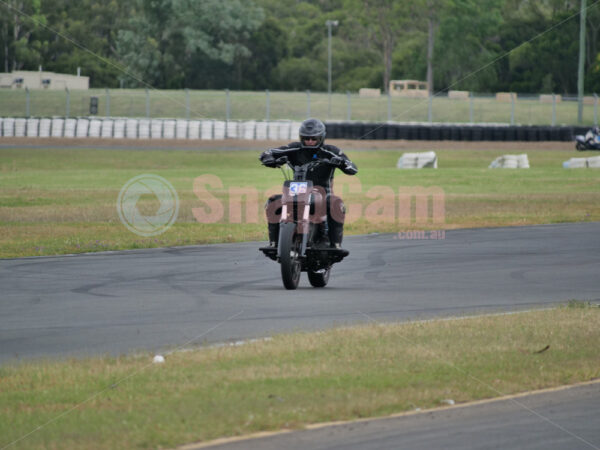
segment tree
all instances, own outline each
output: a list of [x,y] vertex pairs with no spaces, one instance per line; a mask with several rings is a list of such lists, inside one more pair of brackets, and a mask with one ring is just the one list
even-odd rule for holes
[[41,10],[41,0],[8,0],[0,6],[0,21],[1,37],[3,42],[2,46],[5,72],[29,68],[42,62],[41,51],[44,44],[37,39],[35,33],[47,21]]
[[202,87],[203,83],[197,76],[202,74],[214,64],[216,70],[225,66],[231,68],[237,58],[249,56],[250,52],[244,43],[250,38],[251,33],[259,27],[264,18],[263,10],[256,7],[253,2],[237,0],[204,0],[200,2],[189,0],[137,0],[136,5],[136,12],[128,24],[128,29],[119,31],[118,48],[121,59],[135,75],[137,84],[142,80],[157,87],[180,88],[189,83],[191,87]]
[[45,69],[63,73],[75,73],[77,68],[81,68],[83,74],[90,77],[90,86],[95,87],[117,87],[120,73],[119,64],[115,61],[117,30],[124,25],[129,9],[128,3],[116,0],[105,1],[101,0],[82,0],[75,2],[68,0],[47,0],[42,3],[42,11],[48,22],[48,28],[39,29],[40,38],[46,43],[43,49],[43,64]]
[[438,90],[447,89],[485,90],[497,83],[499,63],[489,65],[502,52],[498,43],[501,29],[504,23],[501,13],[503,0],[446,0],[439,11],[439,24],[435,46],[435,59],[436,79],[433,87]]
[[281,60],[287,56],[288,48],[288,36],[286,30],[273,18],[269,16],[263,23],[250,37],[246,44],[249,51],[249,55],[242,57],[238,57],[235,63],[236,68],[235,73],[236,79],[234,85],[239,89],[274,89],[276,81],[275,77],[275,69]]
[[355,9],[362,18],[362,22],[367,42],[371,43],[379,52],[383,61],[383,71],[382,76],[383,88],[387,92],[389,88],[389,83],[391,79],[392,67],[392,57],[397,43],[402,35],[404,35],[413,28],[411,24],[413,23],[412,11],[408,2],[392,0],[360,0],[356,1],[349,1],[347,6]]
[[505,88],[518,92],[560,92],[565,94],[576,90],[577,78],[577,66],[579,25],[577,20],[567,20],[576,15],[579,2],[561,2],[553,1],[533,2],[513,0],[506,16],[507,25],[503,27],[500,36],[500,44],[504,50],[511,52],[506,64],[504,64],[500,79]]
[[[131,75],[125,82],[131,87],[147,83],[160,88],[208,88],[326,90],[327,38],[325,20],[339,20],[340,26],[335,28],[332,42],[333,89],[339,91],[382,86],[387,91],[391,77],[427,79],[433,92],[448,88],[485,91],[511,90],[521,92],[574,92],[576,84],[576,50],[579,0],[195,0],[4,0],[0,5],[0,63],[5,71],[17,69],[36,70],[40,64],[47,70],[74,73],[80,66],[84,75],[89,75],[91,87],[118,86],[124,66]],[[586,91],[600,90],[600,65],[598,40],[600,36],[600,5],[592,4],[588,11],[586,74]]]

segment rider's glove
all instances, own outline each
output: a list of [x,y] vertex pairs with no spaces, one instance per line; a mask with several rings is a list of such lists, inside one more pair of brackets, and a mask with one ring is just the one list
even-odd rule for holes
[[266,152],[261,155],[260,160],[264,165],[269,166],[275,166],[276,162],[275,158],[274,158],[270,152]]
[[345,160],[342,158],[338,156],[335,156],[330,159],[330,164],[336,167],[340,167],[344,164]]

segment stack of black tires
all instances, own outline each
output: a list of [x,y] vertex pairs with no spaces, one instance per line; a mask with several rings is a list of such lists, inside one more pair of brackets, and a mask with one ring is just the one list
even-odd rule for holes
[[584,134],[590,127],[562,126],[519,126],[497,125],[423,124],[377,123],[355,122],[326,122],[327,137],[334,139],[392,140],[426,140],[431,141],[442,140],[467,141],[573,141],[576,134]]

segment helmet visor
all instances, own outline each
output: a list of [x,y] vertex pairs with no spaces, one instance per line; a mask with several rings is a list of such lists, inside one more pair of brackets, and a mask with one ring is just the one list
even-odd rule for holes
[[308,148],[318,147],[322,138],[319,136],[301,136],[301,142],[304,147],[310,147]]

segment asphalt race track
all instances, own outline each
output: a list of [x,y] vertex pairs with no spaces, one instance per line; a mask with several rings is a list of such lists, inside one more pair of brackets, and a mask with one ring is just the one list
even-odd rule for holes
[[[526,396],[440,410],[401,417],[370,420],[289,433],[280,434],[210,447],[216,450],[302,450],[306,449],[319,450],[360,450],[405,449],[418,450],[443,449],[447,450],[482,449],[559,450],[597,449],[600,444],[600,430],[596,419],[600,413],[600,385],[596,383],[552,392],[540,393]],[[193,444],[186,448],[193,450]]]
[[35,357],[54,357],[125,353],[140,350],[164,351],[181,347],[267,336],[277,332],[314,329],[371,320],[383,321],[413,319],[526,309],[574,299],[598,302],[600,298],[600,222],[522,227],[447,231],[444,239],[401,239],[396,235],[349,236],[343,245],[351,251],[350,257],[334,267],[329,286],[323,289],[311,288],[304,273],[298,291],[283,290],[277,264],[264,257],[257,249],[262,243],[228,244],[52,257],[0,260],[0,363]]

